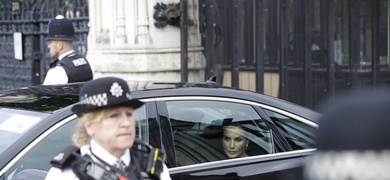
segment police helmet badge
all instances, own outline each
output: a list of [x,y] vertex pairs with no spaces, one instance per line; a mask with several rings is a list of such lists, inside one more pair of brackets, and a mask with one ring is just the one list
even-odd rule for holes
[[143,102],[133,98],[128,85],[127,82],[120,78],[114,77],[105,77],[93,80],[92,80],[83,85],[79,95],[80,101],[73,106],[71,110],[79,116],[80,116],[84,113],[106,107],[121,106],[127,106],[132,107],[136,109],[144,104]]

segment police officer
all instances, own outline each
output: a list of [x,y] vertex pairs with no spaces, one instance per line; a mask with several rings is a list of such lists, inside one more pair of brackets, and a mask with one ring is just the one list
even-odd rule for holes
[[[148,158],[132,147],[139,144],[134,143],[141,141],[136,138],[136,122],[134,118],[134,110],[143,105],[143,103],[137,99],[132,98],[128,85],[123,79],[112,77],[104,77],[87,82],[82,88],[80,92],[80,102],[72,107],[72,111],[80,117],[80,126],[73,136],[73,143],[80,147],[79,152],[81,156],[86,157],[103,166],[108,167],[116,167],[122,170],[128,179],[146,179],[145,174],[151,173],[143,166]],[[48,173],[45,180],[72,179],[90,179],[82,176],[90,173],[87,168],[85,174],[79,172],[80,168],[71,168],[75,165],[61,166],[68,160],[63,160],[69,153],[65,152],[56,156],[52,162],[53,166]],[[160,172],[157,178],[165,180],[171,179],[167,168],[163,161],[161,161]],[[91,175],[100,175],[103,173],[95,174]]]
[[64,18],[62,15],[58,15],[55,19],[51,19],[48,26],[48,37],[44,40],[48,41],[48,47],[50,50],[50,56],[56,60],[50,64],[50,68],[47,73],[43,85],[58,84],[62,84],[66,83],[87,81],[93,79],[93,71],[88,61],[82,56],[75,53],[73,49],[73,41],[77,41],[79,40],[75,35],[74,28],[72,22],[68,19]]

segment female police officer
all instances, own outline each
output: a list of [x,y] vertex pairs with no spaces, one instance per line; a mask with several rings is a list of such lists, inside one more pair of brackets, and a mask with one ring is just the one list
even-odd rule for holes
[[[80,129],[73,135],[73,140],[76,145],[81,146],[79,150],[81,157],[87,157],[91,159],[104,167],[116,167],[123,170],[125,175],[130,179],[142,179],[145,175],[146,170],[143,165],[145,157],[133,148],[135,141],[139,141],[136,137],[136,122],[134,118],[134,110],[143,105],[143,102],[131,97],[129,88],[127,84],[123,79],[112,77],[106,77],[93,80],[86,83],[82,88],[80,92],[80,102],[72,107],[72,111],[80,117]],[[55,166],[54,160],[63,160],[64,152],[60,157],[56,156],[52,162],[53,166],[46,177],[46,180],[53,179],[87,179],[82,176],[80,178],[80,172],[72,166]],[[162,171],[157,178],[164,179],[171,179],[167,167],[162,163]]]

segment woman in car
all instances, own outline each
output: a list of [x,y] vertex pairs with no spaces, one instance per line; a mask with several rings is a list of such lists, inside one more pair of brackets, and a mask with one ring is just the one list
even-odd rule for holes
[[231,122],[228,124],[223,126],[223,133],[222,142],[225,155],[230,159],[235,158],[246,157],[248,156],[246,152],[246,150],[248,147],[249,140],[247,139],[245,135],[245,131],[241,124],[235,122]]
[[[116,171],[120,176],[124,176],[128,179],[142,179],[149,178],[150,173],[145,167],[143,162],[147,159],[144,152],[139,151],[132,146],[137,147],[141,144],[148,148],[152,148],[136,138],[136,122],[134,118],[134,110],[142,106],[144,103],[136,99],[132,98],[128,85],[123,79],[111,77],[106,77],[90,81],[83,86],[80,92],[80,102],[72,107],[72,111],[80,117],[80,127],[75,133],[73,137],[74,144],[81,147],[79,153],[82,157],[86,157],[105,168],[101,170],[103,171],[108,169]],[[89,179],[95,176],[102,176],[102,173],[90,167],[86,168],[77,164],[80,159],[76,160],[72,159],[72,164],[67,166],[61,163],[66,156],[65,152],[60,156],[56,156],[52,161],[53,166],[46,177],[46,179]],[[167,168],[163,162],[160,173],[154,173],[156,179],[171,179]]]

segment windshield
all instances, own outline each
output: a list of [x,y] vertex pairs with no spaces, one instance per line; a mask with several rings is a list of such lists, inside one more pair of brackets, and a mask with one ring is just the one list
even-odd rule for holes
[[0,109],[0,140],[1,138],[0,145],[0,154],[2,154],[5,150],[6,149],[16,141],[25,133],[45,117],[48,115],[46,114],[38,113],[34,113],[26,111],[22,111],[5,109]]

